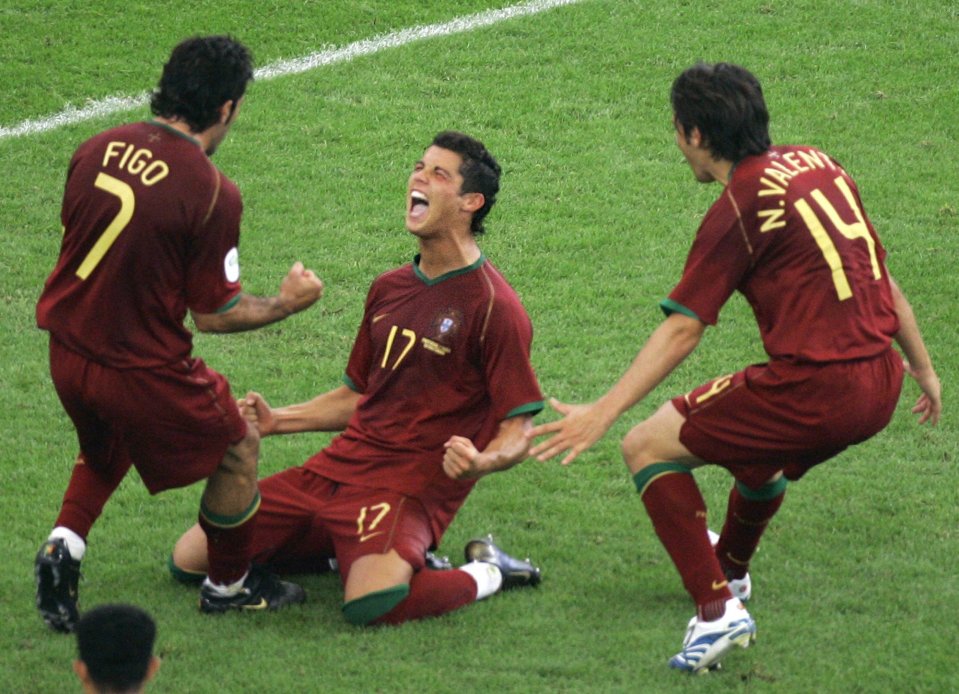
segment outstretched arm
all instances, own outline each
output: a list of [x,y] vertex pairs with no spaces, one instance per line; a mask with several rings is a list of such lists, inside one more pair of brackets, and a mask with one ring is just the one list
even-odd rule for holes
[[527,435],[532,438],[552,434],[549,438],[535,446],[529,453],[542,461],[569,451],[561,463],[568,464],[602,437],[621,414],[644,398],[679,364],[693,351],[700,341],[706,326],[700,320],[678,313],[673,313],[654,331],[622,377],[608,392],[593,403],[582,405],[569,405],[551,398],[550,405],[563,415],[562,419],[535,427]]
[[470,439],[460,436],[453,436],[446,442],[443,463],[444,472],[452,479],[477,479],[487,474],[508,469],[526,458],[530,444],[526,434],[532,427],[532,417],[528,415],[520,415],[501,421],[495,437],[483,451],[478,451]]
[[190,311],[195,324],[200,332],[219,333],[229,333],[255,329],[283,319],[312,305],[320,298],[323,288],[323,283],[312,270],[305,269],[302,263],[296,261],[282,282],[278,295],[273,297],[260,297],[247,294],[241,294],[237,303],[224,312],[207,314]]
[[890,274],[889,274],[895,309],[901,326],[894,338],[906,356],[906,370],[918,383],[922,392],[911,411],[919,416],[919,424],[929,422],[934,425],[938,422],[941,414],[941,385],[923,340],[914,314],[910,304]]
[[237,401],[241,412],[248,421],[256,425],[261,436],[312,431],[342,431],[347,425],[362,395],[344,385],[320,395],[306,402],[273,409],[259,393],[251,392]]

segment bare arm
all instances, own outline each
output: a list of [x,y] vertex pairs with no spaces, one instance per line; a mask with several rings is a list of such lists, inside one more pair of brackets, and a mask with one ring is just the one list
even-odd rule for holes
[[920,415],[918,422],[922,424],[928,421],[934,425],[938,422],[941,414],[941,385],[921,335],[912,307],[890,274],[889,274],[895,308],[901,327],[893,338],[905,354],[907,371],[918,383],[922,392],[911,412]]
[[481,453],[477,450],[470,439],[459,436],[453,436],[446,442],[443,463],[444,470],[451,479],[477,479],[487,474],[511,468],[526,458],[530,445],[526,433],[532,429],[532,417],[528,415],[521,415],[501,421],[496,435]]
[[540,460],[546,460],[569,450],[562,463],[568,464],[602,437],[620,415],[643,399],[693,351],[700,341],[706,326],[699,320],[674,312],[656,328],[620,380],[605,394],[593,403],[582,405],[569,405],[551,398],[550,403],[557,411],[564,415],[562,419],[535,427],[527,435],[534,437],[552,434],[549,438],[535,446],[530,453]]
[[262,436],[313,431],[340,431],[345,429],[362,395],[344,385],[322,394],[306,402],[272,409],[259,393],[251,392],[239,401],[241,412],[248,421],[255,424]]
[[298,262],[293,265],[281,284],[279,294],[273,297],[260,297],[247,294],[241,294],[237,303],[229,309],[221,313],[204,314],[190,311],[196,326],[201,332],[220,333],[229,333],[255,329],[283,319],[312,305],[320,298],[323,288],[322,281],[310,270],[305,269],[302,263]]

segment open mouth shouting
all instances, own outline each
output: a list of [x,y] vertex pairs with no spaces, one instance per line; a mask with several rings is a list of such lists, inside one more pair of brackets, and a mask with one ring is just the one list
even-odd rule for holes
[[425,194],[416,190],[410,192],[408,215],[409,222],[417,223],[425,219],[429,208],[429,202]]

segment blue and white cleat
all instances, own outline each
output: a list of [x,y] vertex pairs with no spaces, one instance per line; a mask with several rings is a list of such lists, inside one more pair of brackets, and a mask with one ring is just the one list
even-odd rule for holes
[[690,620],[684,640],[682,651],[670,659],[669,666],[675,669],[696,674],[704,674],[719,667],[719,662],[735,645],[745,649],[755,640],[756,624],[738,598],[733,598],[727,601],[723,617],[714,621],[701,621],[695,617]]
[[[744,577],[738,579],[728,578],[728,586],[733,596],[745,603],[751,598],[751,579],[748,571]],[[717,544],[720,537],[718,533],[708,529],[710,542],[714,548]]]

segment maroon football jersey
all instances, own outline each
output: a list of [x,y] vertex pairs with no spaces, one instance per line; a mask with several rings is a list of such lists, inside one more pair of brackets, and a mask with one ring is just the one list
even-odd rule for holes
[[812,147],[782,146],[743,160],[734,169],[729,183],[705,216],[692,245],[681,280],[662,305],[667,312],[682,311],[710,324],[716,323],[720,309],[735,289],[741,291],[753,309],[767,353],[771,358],[797,362],[820,362],[861,358],[879,354],[887,348],[899,327],[884,261],[886,254],[863,208],[856,184],[837,162]]
[[187,309],[210,314],[226,306],[240,291],[237,249],[242,204],[238,188],[215,167],[195,139],[155,122],[124,125],[97,135],[79,146],[69,166],[61,214],[64,233],[59,259],[43,290],[37,306],[37,323],[69,348],[97,362],[117,368],[154,367],[187,358],[192,349],[192,334],[182,325]]
[[348,363],[345,380],[362,396],[347,429],[307,463],[308,468],[334,480],[396,491],[419,498],[431,513],[451,518],[472,487],[473,482],[450,480],[442,470],[443,445],[453,434],[469,438],[480,451],[492,440],[502,420],[520,414],[535,414],[543,408],[542,396],[530,360],[532,325],[517,295],[496,268],[483,257],[469,267],[429,280],[418,271],[418,256],[413,263],[383,274],[370,286],[365,311]]

